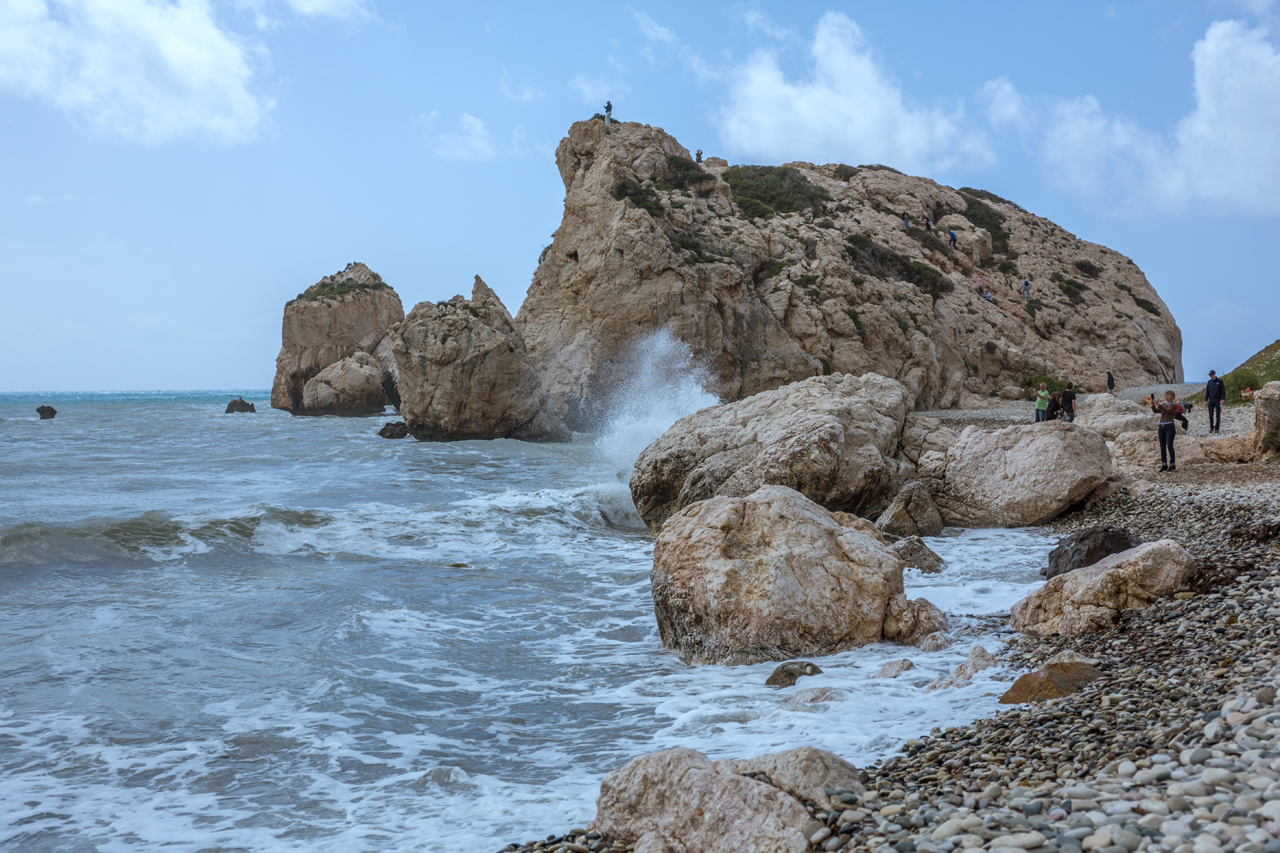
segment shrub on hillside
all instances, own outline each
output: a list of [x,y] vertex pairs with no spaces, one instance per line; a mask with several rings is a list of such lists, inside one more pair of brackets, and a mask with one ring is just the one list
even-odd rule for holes
[[827,192],[809,182],[797,169],[785,167],[735,166],[725,170],[722,177],[730,185],[734,201],[748,219],[769,217],[808,209],[818,214],[821,210],[821,203],[831,198]]

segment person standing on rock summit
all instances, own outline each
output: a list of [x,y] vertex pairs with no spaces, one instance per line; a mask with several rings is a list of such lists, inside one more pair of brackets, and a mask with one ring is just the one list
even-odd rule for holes
[[1035,414],[1034,423],[1040,423],[1046,421],[1046,412],[1050,395],[1046,383],[1041,382],[1039,386],[1039,389],[1036,393]]
[[607,100],[604,106],[605,112],[605,124],[607,125],[611,124],[611,114],[612,108],[611,101]]
[[1205,395],[1209,418],[1209,433],[1220,433],[1222,406],[1225,397],[1225,385],[1222,379],[1218,378],[1214,370],[1210,370]]
[[695,163],[702,164],[703,153],[701,149],[697,149],[695,157]]
[[1176,433],[1176,426],[1175,419],[1180,414],[1178,405],[1175,401],[1175,393],[1170,390],[1165,392],[1163,402],[1152,401],[1152,411],[1160,415],[1160,422],[1158,428],[1158,435],[1161,459],[1160,471],[1176,471],[1176,461],[1174,447],[1174,440]]

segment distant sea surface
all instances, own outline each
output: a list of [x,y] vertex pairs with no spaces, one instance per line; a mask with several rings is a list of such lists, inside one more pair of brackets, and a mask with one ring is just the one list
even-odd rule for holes
[[[969,687],[925,694],[924,685],[965,659],[974,638],[938,654],[882,644],[820,660],[825,673],[799,683],[848,689],[840,700],[807,705],[763,684],[774,665],[689,668],[658,642],[648,581],[653,542],[634,510],[626,484],[635,455],[679,416],[715,401],[690,379],[642,370],[606,429],[562,446],[510,442],[423,443],[377,437],[383,419],[297,418],[268,408],[266,391],[0,395],[0,849],[19,851],[443,851],[497,848],[589,821],[602,776],[636,755],[680,744],[720,757],[744,757],[806,744],[830,749],[859,764],[889,755],[904,739],[990,713],[1004,685],[984,674]],[[923,595],[958,616],[1002,611],[1033,587],[1050,542],[1034,531],[950,531],[930,544],[951,562],[941,576],[908,571],[908,595]],[[870,679],[883,663],[908,655],[919,668],[896,680]],[[224,415],[225,403],[240,394],[257,404],[258,414]],[[40,422],[33,409],[46,402],[59,410],[56,420]],[[1000,640],[978,637],[993,652]]]

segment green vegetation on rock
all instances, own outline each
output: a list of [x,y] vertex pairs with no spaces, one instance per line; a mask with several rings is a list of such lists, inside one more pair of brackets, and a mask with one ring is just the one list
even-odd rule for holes
[[996,254],[1007,254],[1009,250],[1009,233],[1003,226],[1005,216],[983,201],[981,197],[992,198],[1004,203],[1004,200],[983,191],[963,188],[958,190],[968,203],[963,215],[973,224],[988,231],[992,238],[992,251]]
[[915,285],[936,300],[941,294],[954,291],[954,284],[934,268],[920,262],[909,259],[876,242],[866,235],[856,234],[846,238],[846,250],[854,269],[872,276],[891,281],[906,281]]
[[625,178],[616,184],[612,192],[613,197],[619,200],[630,199],[636,207],[646,211],[652,215],[659,215],[663,212],[660,200],[655,189],[648,183],[642,184],[631,178]]
[[354,292],[383,290],[390,286],[381,281],[365,283],[349,279],[334,281],[323,281],[301,293],[289,303],[300,301],[311,301],[335,297]]
[[725,170],[721,176],[731,187],[734,201],[747,219],[766,218],[807,209],[817,213],[821,212],[821,203],[832,199],[827,192],[809,182],[798,170],[786,167],[735,166]]
[[696,191],[707,185],[714,184],[716,179],[714,175],[705,171],[701,166],[688,158],[677,155],[666,155],[667,172],[661,183],[662,188],[679,189],[692,188]]

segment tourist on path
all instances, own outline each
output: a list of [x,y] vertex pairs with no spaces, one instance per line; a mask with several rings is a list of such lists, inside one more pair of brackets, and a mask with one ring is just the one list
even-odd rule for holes
[[1210,433],[1220,433],[1222,406],[1225,397],[1225,384],[1222,379],[1218,378],[1214,370],[1210,370],[1205,395],[1208,411]]
[[954,249],[957,248],[957,234],[953,229],[948,231],[949,237],[949,246]]
[[1070,422],[1074,422],[1076,414],[1076,396],[1073,383],[1069,382],[1065,385],[1065,389],[1061,394],[1063,414],[1063,418]]
[[1038,423],[1046,421],[1046,413],[1049,397],[1046,383],[1040,383],[1039,389],[1036,393],[1036,405],[1034,422]]
[[1171,390],[1165,392],[1163,402],[1152,401],[1152,411],[1160,415],[1160,422],[1158,428],[1158,435],[1161,458],[1161,463],[1160,471],[1176,471],[1176,461],[1174,447],[1174,440],[1176,433],[1175,417],[1179,414],[1177,405],[1174,401],[1175,393]]
[[1108,370],[1106,382],[1108,392],[1114,396],[1115,390],[1115,381],[1112,373]]

